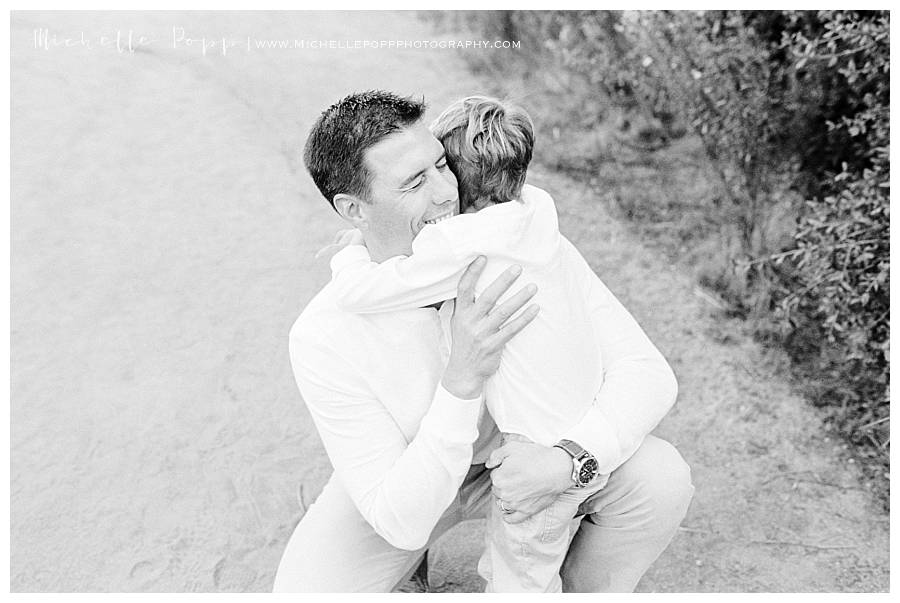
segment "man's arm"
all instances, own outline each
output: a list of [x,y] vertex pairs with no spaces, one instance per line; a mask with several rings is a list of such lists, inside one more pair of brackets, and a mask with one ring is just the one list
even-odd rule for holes
[[453,339],[449,360],[442,380],[414,438],[409,442],[383,404],[372,394],[359,369],[350,365],[329,343],[330,338],[316,326],[305,323],[291,332],[291,359],[295,376],[336,472],[361,514],[383,538],[400,549],[415,550],[424,546],[435,525],[453,499],[469,467],[480,407],[484,380],[496,371],[504,345],[537,315],[535,305],[514,318],[509,318],[533,296],[534,290],[526,288],[495,308],[496,302],[518,276],[514,271],[506,271],[475,301],[474,286],[484,264],[483,257],[463,274],[451,324]]
[[[631,457],[644,439],[658,424],[674,404],[677,393],[677,383],[671,368],[631,315],[600,280],[574,246],[564,238],[563,245],[584,284],[604,371],[603,382],[588,412],[563,438],[575,441],[597,458],[601,473],[610,473]],[[492,474],[495,493],[517,512],[508,516],[510,522],[521,521],[550,503],[559,492],[571,486],[571,460],[563,450],[534,444],[511,443],[494,451],[488,463],[489,467],[498,467]]]
[[480,395],[470,400],[461,399],[439,386],[414,438],[409,442],[389,412],[352,370],[335,371],[334,366],[344,361],[322,342],[327,342],[326,334],[317,334],[312,341],[307,333],[292,334],[290,348],[295,377],[338,478],[362,515],[380,536],[397,548],[415,550],[423,546],[440,516],[452,501],[469,467],[481,402]]
[[563,437],[577,442],[598,459],[600,473],[610,473],[633,455],[643,440],[659,423],[675,403],[677,392],[677,382],[671,367],[631,315],[600,280],[577,250],[568,240],[564,240],[566,251],[579,268],[587,286],[590,311],[604,367],[604,380],[587,415]]

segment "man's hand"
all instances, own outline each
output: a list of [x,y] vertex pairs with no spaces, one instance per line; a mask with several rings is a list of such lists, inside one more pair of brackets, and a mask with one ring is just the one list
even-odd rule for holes
[[503,517],[507,523],[518,523],[547,507],[560,493],[574,485],[571,476],[573,467],[571,457],[561,449],[528,442],[513,442],[507,443],[493,451],[486,464],[487,468],[491,469],[492,491],[503,503],[505,508],[513,511]]
[[535,318],[539,310],[538,305],[532,304],[516,317],[512,318],[534,295],[538,289],[531,283],[502,304],[496,306],[497,301],[511,286],[521,273],[521,268],[515,266],[508,269],[486,288],[479,298],[475,300],[475,285],[486,263],[486,258],[480,256],[469,265],[460,280],[451,321],[451,332],[452,342],[449,360],[442,381],[446,390],[458,398],[469,399],[478,397],[482,392],[485,380],[496,372],[505,344]]

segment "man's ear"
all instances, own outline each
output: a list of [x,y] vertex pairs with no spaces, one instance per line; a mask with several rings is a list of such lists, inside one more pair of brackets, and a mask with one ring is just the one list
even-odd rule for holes
[[364,207],[365,202],[357,197],[352,195],[340,193],[334,196],[334,206],[339,215],[351,224],[355,228],[365,232],[367,225],[366,213]]

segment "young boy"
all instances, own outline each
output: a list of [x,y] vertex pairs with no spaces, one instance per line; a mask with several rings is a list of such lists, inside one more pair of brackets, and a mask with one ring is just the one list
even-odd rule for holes
[[412,242],[412,256],[397,256],[379,264],[371,262],[364,245],[349,245],[332,258],[333,286],[340,307],[360,314],[422,307],[455,297],[460,275],[474,258],[484,254],[489,260],[479,283],[488,283],[513,263],[521,267],[524,279],[538,285],[535,300],[542,309],[533,322],[506,346],[498,371],[485,385],[485,402],[505,441],[520,440],[561,447],[573,457],[573,485],[543,511],[518,524],[505,523],[503,502],[494,498],[488,522],[485,551],[478,564],[479,573],[487,580],[487,592],[561,592],[559,570],[569,545],[572,519],[583,501],[605,485],[608,477],[597,475],[597,460],[572,442],[560,439],[588,410],[602,381],[602,364],[583,290],[565,240],[560,234],[554,200],[544,191],[524,183],[534,144],[532,120],[522,108],[495,99],[473,96],[453,103],[437,119],[431,129],[444,146],[449,167],[458,178],[461,214],[425,226]]

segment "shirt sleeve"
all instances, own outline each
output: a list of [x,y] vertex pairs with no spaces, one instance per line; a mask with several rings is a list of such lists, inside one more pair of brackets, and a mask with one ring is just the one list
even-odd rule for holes
[[677,382],[672,369],[635,320],[596,275],[578,251],[568,240],[563,240],[565,250],[577,264],[580,277],[586,288],[591,316],[603,364],[604,379],[589,411],[564,437],[576,442],[593,454],[598,461],[600,473],[610,473],[633,455],[644,439],[659,423],[674,404],[677,394]]
[[477,255],[473,252],[457,252],[446,236],[434,225],[423,229],[413,241],[412,254],[392,257],[380,263],[371,261],[367,248],[361,245],[350,245],[331,258],[332,286],[338,306],[345,311],[360,313],[386,312],[423,307],[455,297],[460,277],[467,266]]
[[327,345],[328,337],[309,329],[293,329],[290,335],[290,357],[296,381],[313,419],[335,471],[360,513],[381,537],[398,549],[417,550],[424,546],[439,519],[454,499],[470,466],[482,399],[464,400],[455,397],[439,385],[414,437],[409,442],[389,412],[369,389],[359,375],[336,350]]

